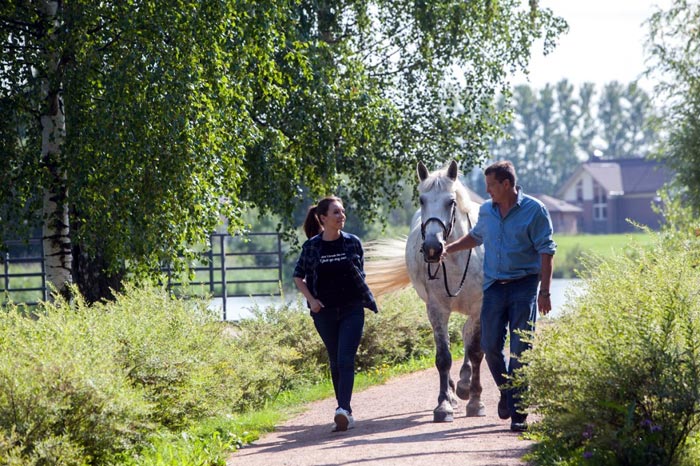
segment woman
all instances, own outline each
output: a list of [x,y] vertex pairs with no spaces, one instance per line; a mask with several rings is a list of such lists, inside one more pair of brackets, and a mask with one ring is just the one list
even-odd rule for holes
[[333,431],[344,431],[355,426],[350,405],[354,381],[354,362],[364,326],[364,307],[377,312],[376,302],[364,279],[362,244],[358,237],[342,231],[346,217],[341,199],[334,197],[325,197],[315,206],[309,207],[303,227],[308,239],[304,244],[293,274],[296,286],[305,297],[316,328],[328,352],[331,373],[337,404],[334,418],[335,424]]

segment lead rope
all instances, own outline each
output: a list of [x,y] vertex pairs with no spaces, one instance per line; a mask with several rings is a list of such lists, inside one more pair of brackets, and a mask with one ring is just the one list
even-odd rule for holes
[[[447,274],[445,265],[443,260],[442,265],[444,282],[445,290],[449,298],[450,297],[456,297],[462,291],[465,281],[469,266],[472,253],[472,249],[470,247],[468,255],[468,258],[463,274],[458,290],[453,294],[450,292],[447,281]],[[469,230],[472,230],[471,219],[467,213],[467,217],[469,225]],[[430,264],[428,264],[428,274],[430,279]],[[438,268],[436,269],[435,277],[437,275]]]

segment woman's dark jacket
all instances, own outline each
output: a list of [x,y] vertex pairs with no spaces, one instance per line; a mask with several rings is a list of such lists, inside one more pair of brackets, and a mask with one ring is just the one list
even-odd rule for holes
[[[364,265],[364,253],[361,241],[358,237],[352,234],[341,231],[344,247],[345,254],[352,264],[352,278],[356,286],[360,293],[363,306],[375,312],[379,311],[376,302],[365,280]],[[304,279],[310,292],[315,296],[319,296],[316,288],[317,278],[317,269],[320,259],[322,240],[322,233],[307,240],[302,247],[302,251],[294,269],[293,276]]]

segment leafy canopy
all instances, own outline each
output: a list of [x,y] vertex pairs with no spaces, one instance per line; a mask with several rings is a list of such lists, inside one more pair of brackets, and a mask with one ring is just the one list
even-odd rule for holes
[[[483,0],[388,1],[226,0],[151,0],[45,2],[58,8],[55,21],[44,16],[34,2],[4,2],[0,8],[0,112],[0,200],[3,234],[24,233],[39,222],[42,189],[50,188],[39,156],[41,149],[42,82],[61,93],[66,117],[66,135],[58,162],[66,176],[72,245],[86,255],[105,262],[105,270],[145,268],[188,252],[189,245],[201,243],[224,217],[233,229],[243,228],[242,214],[253,205],[264,215],[279,214],[282,229],[293,230],[293,213],[303,199],[337,192],[367,220],[386,199],[398,199],[399,180],[412,176],[417,159],[435,167],[454,157],[467,169],[486,157],[487,141],[496,135],[505,115],[494,107],[494,96],[508,88],[508,71],[526,68],[534,41],[541,37],[549,50],[566,24],[535,2]],[[57,68],[48,67],[46,56],[56,57]]]
[[656,89],[666,102],[666,113],[663,119],[666,132],[665,146],[658,156],[676,170],[678,187],[697,215],[700,210],[700,117],[700,46],[700,32],[696,26],[700,20],[700,4],[684,0],[673,0],[666,10],[658,9],[649,21],[650,31],[647,42],[651,57],[648,73],[658,78]]

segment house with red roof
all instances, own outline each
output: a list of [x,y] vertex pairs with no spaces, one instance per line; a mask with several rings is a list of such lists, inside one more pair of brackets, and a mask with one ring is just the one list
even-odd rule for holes
[[635,227],[626,220],[628,219],[654,229],[659,229],[662,220],[661,216],[653,210],[652,205],[660,203],[658,192],[666,182],[671,181],[673,174],[664,164],[658,161],[636,158],[631,159],[595,159],[581,164],[557,192],[557,197],[568,203],[581,209],[578,228],[578,233],[621,233],[634,231]]

